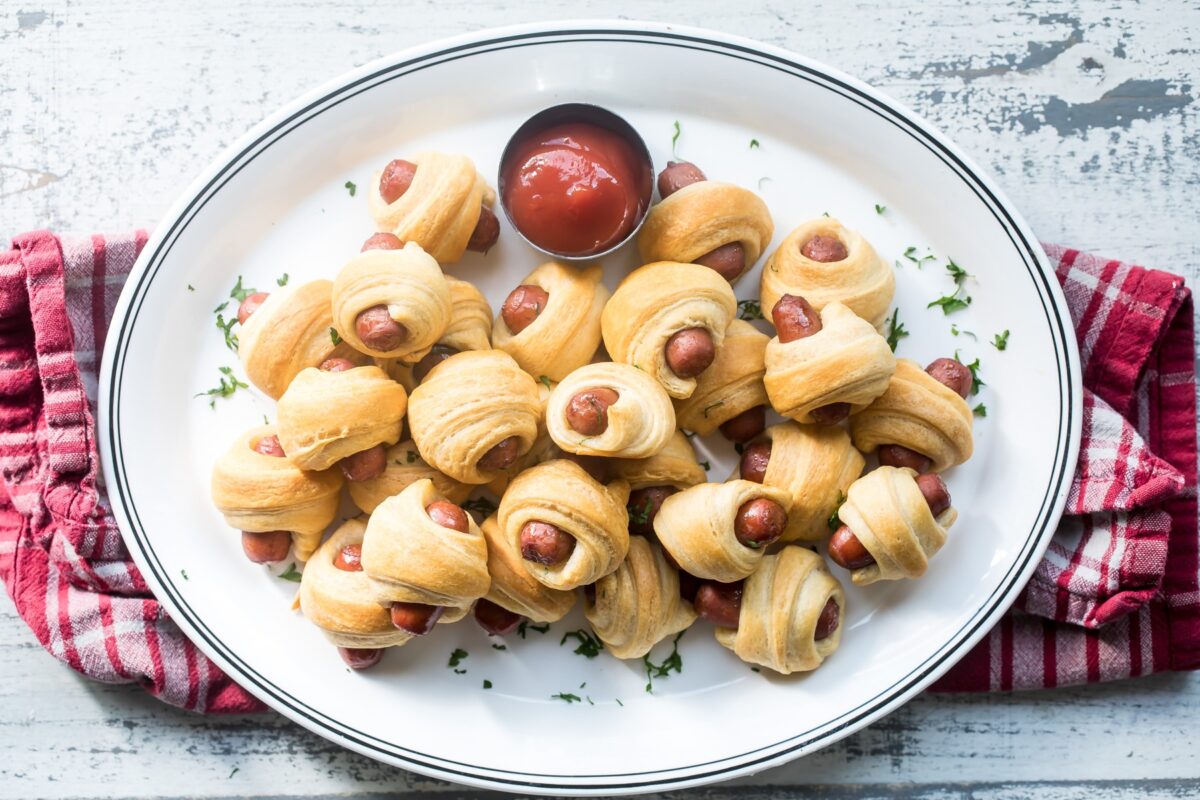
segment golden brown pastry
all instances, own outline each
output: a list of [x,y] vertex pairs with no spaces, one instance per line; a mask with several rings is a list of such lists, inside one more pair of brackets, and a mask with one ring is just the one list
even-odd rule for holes
[[445,279],[449,286],[451,301],[451,313],[449,323],[437,343],[460,352],[470,350],[484,350],[491,349],[490,335],[493,323],[491,308],[483,294],[471,283],[447,275]]
[[859,479],[849,487],[845,503],[840,507],[838,515],[841,525],[829,542],[829,554],[839,565],[850,569],[852,581],[857,585],[866,585],[878,581],[920,577],[926,570],[929,559],[944,545],[948,529],[958,517],[944,484],[936,474],[917,475],[913,470],[882,466]]
[[817,541],[830,535],[829,522],[849,487],[862,473],[865,461],[844,429],[834,426],[800,425],[792,421],[767,427],[763,435],[744,448],[737,476],[783,490],[791,497],[788,525],[780,541]]
[[515,541],[503,534],[496,515],[491,515],[480,526],[487,543],[488,553],[488,570],[491,577],[491,586],[486,596],[487,600],[513,613],[535,622],[554,622],[565,616],[575,604],[576,594],[572,591],[562,591],[545,586],[531,575],[525,567],[525,562]]
[[567,591],[591,583],[615,570],[627,553],[629,544],[626,505],[629,493],[628,484],[621,479],[602,485],[575,462],[557,458],[532,467],[513,478],[501,499],[498,514],[498,522],[504,535],[522,555],[525,568],[536,580],[551,588]]
[[751,268],[770,242],[774,229],[770,213],[765,203],[754,193],[736,185],[710,180],[702,180],[675,191],[650,209],[637,240],[639,252],[643,262],[668,261],[691,263],[723,247],[736,244],[741,246],[741,269],[729,270],[725,277],[732,281]]
[[816,669],[839,647],[846,600],[842,588],[830,573],[820,555],[798,546],[789,546],[764,558],[760,567],[745,581],[737,629],[717,627],[714,635],[720,644],[731,650],[742,660],[784,674]]
[[630,458],[646,458],[661,450],[676,430],[676,417],[671,401],[659,383],[642,371],[623,363],[603,362],[583,366],[570,373],[551,391],[546,412],[546,425],[550,436],[559,447],[568,452],[585,455]]
[[590,589],[584,612],[593,629],[608,651],[620,659],[640,658],[648,653],[656,643],[689,627],[697,617],[691,605],[681,597],[678,571],[668,563],[660,547],[641,536],[631,536],[628,555],[616,571],[598,580]]
[[340,337],[362,353],[381,358],[399,358],[409,364],[420,360],[443,335],[451,320],[451,291],[437,261],[412,240],[400,249],[370,249],[355,255],[341,270],[334,281],[332,299],[334,325]]
[[431,467],[421,459],[414,443],[410,439],[393,445],[387,449],[385,469],[382,475],[366,480],[348,482],[349,493],[356,506],[365,513],[370,514],[386,499],[398,494],[410,485],[421,479],[430,479],[440,495],[453,503],[460,504],[465,501],[474,487],[457,481]]
[[495,193],[467,156],[426,151],[407,160],[416,167],[408,188],[389,204],[381,192],[382,171],[373,176],[368,196],[370,211],[379,230],[392,233],[404,242],[413,242],[419,245],[441,264],[453,263],[462,257],[483,214],[491,215],[491,208],[495,201]]
[[[800,422],[835,422],[863,409],[884,392],[895,369],[895,358],[886,340],[868,323],[839,302],[831,302],[820,313],[820,326],[816,332],[787,342],[783,329],[766,345],[764,385],[773,407],[782,415]],[[840,413],[830,414],[834,409],[840,409]]]
[[671,486],[681,489],[704,482],[707,477],[705,471],[697,461],[694,450],[686,435],[676,430],[661,450],[651,457],[642,459],[617,459],[612,462],[613,475],[628,482],[632,491],[659,486]]
[[531,449],[537,436],[542,406],[537,382],[519,367],[508,354],[496,350],[462,352],[435,366],[411,395],[409,410],[409,429],[422,457],[429,465],[464,484],[485,484],[500,476],[505,468]]
[[345,358],[358,363],[365,359],[348,344],[334,341],[331,305],[332,282],[324,279],[301,284],[285,286],[270,294],[240,328],[238,354],[249,381],[272,399],[278,399],[298,373],[305,368],[318,366],[329,358]]
[[[392,624],[388,610],[373,599],[370,581],[354,554],[356,547],[360,552],[366,528],[366,517],[347,520],[324,542],[305,566],[300,584],[299,605],[303,615],[316,625],[335,646],[354,650],[386,648],[403,645],[413,637],[411,633],[398,629]],[[351,558],[339,557],[347,547]]]
[[[439,610],[434,621],[448,623],[463,618],[475,600],[487,594],[490,584],[487,568],[487,547],[481,531],[471,517],[455,505],[447,504],[429,479],[422,479],[380,504],[369,518],[362,547],[362,566],[370,580],[370,593],[377,603],[395,609],[396,604],[414,604]],[[436,502],[450,509],[449,518],[433,507]],[[452,527],[445,522],[456,522],[458,527]]]
[[582,270],[548,261],[527,276],[509,296],[495,320],[492,331],[493,346],[510,354],[523,369],[536,379],[546,375],[551,381],[559,381],[575,369],[590,362],[601,342],[601,312],[609,297],[609,290],[601,283],[602,269],[598,263]]
[[[324,529],[336,518],[343,479],[338,471],[315,472],[303,471],[283,456],[283,452],[274,440],[274,426],[259,426],[244,432],[214,464],[211,479],[211,493],[214,503],[231,527],[253,533],[289,531],[295,555],[301,561],[307,560],[317,547]],[[269,455],[262,451],[272,452],[264,440],[272,440],[277,455]]]
[[864,452],[872,452],[882,445],[898,445],[925,456],[932,462],[931,469],[938,472],[969,460],[973,450],[973,414],[963,397],[930,375],[915,362],[898,358],[896,370],[885,392],[869,406],[851,419],[851,432],[855,446]]
[[831,217],[820,217],[800,225],[787,236],[765,264],[761,279],[761,306],[765,313],[785,294],[804,296],[818,312],[832,302],[840,302],[878,329],[883,323],[894,295],[895,279],[891,265],[884,261],[866,240]]
[[[699,376],[695,390],[689,398],[675,401],[676,418],[680,427],[706,437],[726,423],[754,409],[759,409],[758,418],[762,418],[762,411],[768,400],[763,381],[765,372],[764,359],[768,336],[741,319],[733,319],[726,330],[724,343],[711,366]],[[757,431],[747,436],[726,436],[736,441],[744,441],[754,437]]]
[[728,583],[743,579],[757,568],[767,546],[781,536],[786,527],[790,497],[782,490],[743,480],[735,480],[724,483],[702,483],[664,498],[653,522],[653,528],[661,544],[671,555],[682,570],[698,578]]
[[297,375],[278,402],[277,415],[280,442],[289,460],[302,469],[324,470],[347,457],[381,444],[390,445],[398,442],[408,401],[405,389],[374,366],[362,366],[343,371],[323,371],[309,367]]
[[604,308],[601,319],[604,343],[613,361],[631,364],[659,381],[672,398],[687,398],[694,392],[698,377],[711,365],[725,338],[725,332],[736,311],[736,300],[729,283],[711,269],[693,264],[655,262],[641,267],[626,276]]

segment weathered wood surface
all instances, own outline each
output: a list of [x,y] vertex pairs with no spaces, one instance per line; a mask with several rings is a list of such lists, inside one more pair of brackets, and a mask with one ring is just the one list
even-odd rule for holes
[[[348,3],[304,0],[276,3],[130,1],[115,9],[56,2],[0,0],[0,237],[35,226],[82,231],[151,226],[195,173],[252,123],[305,89],[353,66],[411,44],[495,24],[602,15],[657,19],[721,29],[789,47],[855,74],[912,106],[948,133],[995,175],[1044,240],[1064,242],[1200,278],[1200,243],[1196,196],[1200,181],[1200,104],[1195,101],[1200,49],[1200,3],[1110,3],[808,2],[803,5],[613,0],[597,7],[557,0],[495,8],[461,0]],[[784,798],[807,786],[814,795],[837,797],[1001,798],[1190,797],[1200,794],[1200,735],[1193,721],[1200,701],[1200,677],[1168,674],[1134,682],[1011,696],[923,696],[886,720],[801,762],[697,794],[714,798]],[[0,607],[0,798],[77,797],[374,796],[469,794],[353,755],[277,717],[201,718],[167,708],[132,688],[82,682],[43,653],[4,598]]]

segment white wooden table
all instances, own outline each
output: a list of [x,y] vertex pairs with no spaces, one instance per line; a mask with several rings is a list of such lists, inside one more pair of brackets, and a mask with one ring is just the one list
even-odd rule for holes
[[[807,2],[800,11],[778,1],[753,10],[728,1],[613,0],[595,8],[560,0],[495,8],[463,0],[346,3],[315,0],[268,3],[129,0],[105,11],[62,0],[0,0],[0,236],[39,226],[81,231],[150,227],[192,176],[245,129],[294,95],[350,67],[410,44],[488,26],[540,19],[604,15],[657,19],[729,31],[789,47],[853,73],[916,108],[993,171],[1044,240],[1064,242],[1200,278],[1200,234],[1196,199],[1200,178],[1200,104],[1195,100],[1200,62],[1200,6],[1193,0],[1165,2],[966,4],[960,0]],[[1200,676],[1162,675],[1119,684],[1015,695],[921,697],[884,721],[808,759],[703,794],[718,797],[791,797],[802,786],[831,797],[1182,797],[1200,794]],[[168,708],[133,688],[82,681],[44,654],[5,596],[0,601],[0,798],[74,797],[373,796],[401,791],[413,796],[474,794],[389,768],[349,753],[274,715],[207,719]]]

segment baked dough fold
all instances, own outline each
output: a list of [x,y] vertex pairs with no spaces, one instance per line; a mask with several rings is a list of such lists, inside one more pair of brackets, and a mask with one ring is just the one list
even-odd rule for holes
[[488,553],[488,570],[491,577],[491,584],[486,598],[500,607],[538,623],[557,621],[566,615],[576,603],[576,593],[572,591],[563,591],[547,587],[533,577],[525,568],[525,562],[513,540],[503,534],[495,514],[483,521],[480,527],[487,543]]
[[617,459],[612,462],[613,476],[626,480],[630,485],[631,492],[644,488],[670,485],[680,489],[702,483],[707,479],[707,474],[696,458],[694,449],[685,434],[676,430],[661,450],[651,457],[642,459]]
[[741,319],[733,319],[726,330],[724,343],[710,366],[698,376],[696,388],[690,397],[675,402],[676,418],[680,427],[703,436],[711,434],[723,423],[756,406],[769,404],[763,381],[765,370],[764,356],[769,337]]
[[490,335],[493,323],[491,308],[483,294],[471,283],[446,275],[446,279],[450,293],[451,310],[449,322],[437,343],[459,351],[491,349]]
[[708,180],[686,186],[670,195],[651,208],[636,241],[643,263],[666,261],[689,263],[724,245],[742,243],[747,271],[754,265],[771,240],[775,228],[766,203],[753,192],[732,184]]
[[[546,412],[546,424],[550,436],[559,447],[568,452],[585,455],[632,458],[647,458],[662,449],[676,430],[676,417],[671,401],[659,383],[642,371],[623,363],[601,362],[580,367],[569,374],[551,391]],[[567,409],[573,397],[582,390],[608,387],[619,394],[617,401],[607,408],[608,425],[604,432],[598,435],[586,436],[573,429],[567,420]]]
[[438,471],[422,460],[414,443],[410,439],[388,447],[386,455],[386,467],[382,474],[374,478],[357,481],[346,481],[350,496],[358,508],[369,515],[385,500],[401,492],[410,485],[421,479],[430,479],[441,496],[453,503],[460,504],[465,501],[474,487],[455,480]]

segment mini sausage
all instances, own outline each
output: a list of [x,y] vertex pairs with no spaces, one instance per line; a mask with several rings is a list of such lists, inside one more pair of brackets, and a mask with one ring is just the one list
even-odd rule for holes
[[349,668],[357,671],[369,668],[379,663],[383,654],[383,650],[378,648],[351,648],[337,647],[339,654]]
[[728,628],[738,628],[740,612],[744,588],[742,581],[726,584],[713,581],[702,581],[696,591],[693,602],[694,609],[699,617],[708,621],[717,627]]
[[608,408],[617,402],[619,394],[609,387],[595,387],[576,393],[570,400],[565,411],[567,423],[575,431],[585,436],[597,436],[604,433],[608,426]]
[[842,402],[829,404],[812,410],[810,415],[815,423],[825,425],[834,425],[846,419],[850,415],[851,407],[849,403]]
[[467,249],[475,252],[486,253],[498,240],[500,229],[498,218],[488,206],[481,205],[480,215],[466,246]]
[[737,443],[744,443],[753,439],[762,433],[765,428],[765,405],[759,405],[750,408],[721,424],[718,428],[727,440]]
[[460,352],[455,348],[440,344],[434,346],[429,353],[422,358],[412,369],[413,379],[418,383],[422,382],[431,370],[443,361]]
[[772,444],[770,440],[763,440],[750,443],[744,448],[740,462],[739,469],[741,478],[758,483],[763,483],[771,454]]
[[263,455],[274,457],[286,457],[277,435],[269,435],[258,439],[253,443],[252,448],[254,451]]
[[903,468],[909,468],[920,473],[926,472],[932,467],[932,460],[921,454],[900,445],[891,444],[880,446],[877,451],[878,459],[881,465]]
[[341,372],[356,368],[356,365],[348,359],[339,357],[332,357],[322,362],[319,366],[319,370],[327,372]]
[[392,624],[397,628],[417,636],[429,633],[445,611],[445,607],[417,603],[403,602],[394,602],[391,607],[390,614]]
[[746,261],[744,248],[741,242],[733,242],[721,246],[697,258],[693,263],[709,267],[731,283],[743,274],[746,268]]
[[636,490],[630,493],[627,505],[629,517],[628,529],[631,534],[645,536],[650,536],[654,533],[653,522],[664,500],[679,491],[676,487],[668,485],[648,487]]
[[519,437],[508,437],[490,448],[477,462],[477,466],[480,470],[487,471],[501,470],[512,464],[520,454],[519,449],[521,443]]
[[821,641],[829,637],[837,628],[839,624],[840,614],[840,609],[835,600],[831,596],[822,609],[815,626],[814,635],[814,641]]
[[249,317],[254,313],[269,296],[267,292],[256,292],[245,297],[239,305],[237,315],[238,322],[244,325]]
[[715,357],[715,345],[708,330],[701,327],[694,327],[678,331],[669,338],[665,346],[665,357],[668,367],[680,378],[693,378],[699,375],[710,366]]
[[387,306],[381,304],[366,309],[358,314],[355,321],[355,331],[366,348],[380,352],[387,352],[401,347],[408,338],[409,334],[405,326],[394,320],[391,316]]
[[286,558],[291,547],[292,538],[290,532],[286,531],[252,532],[242,531],[242,544],[245,555],[252,563],[273,563],[281,561]]
[[786,343],[809,337],[821,331],[823,326],[820,316],[807,300],[800,296],[785,294],[777,302],[772,310],[772,318],[780,343]]
[[567,561],[575,549],[576,540],[558,527],[541,521],[530,521],[523,526],[520,532],[520,546],[522,557],[526,560],[549,566],[556,566]]
[[346,479],[352,481],[366,481],[377,477],[385,471],[387,464],[386,447],[383,443],[343,458],[338,463]]
[[660,173],[657,179],[658,190],[661,198],[665,199],[677,191],[691,184],[707,180],[705,175],[694,163],[678,161],[668,161],[667,165]]
[[407,192],[414,178],[417,166],[411,162],[401,159],[395,159],[387,164],[380,176],[379,189],[382,199],[389,204],[394,202]]
[[917,476],[916,483],[927,503],[933,516],[937,517],[950,508],[951,504],[951,498],[947,488],[940,476],[935,473],[930,473]]
[[875,563],[875,559],[866,549],[861,542],[848,526],[843,525],[834,532],[827,546],[827,550],[830,557],[837,565],[849,570],[863,568]]
[[473,614],[477,622],[489,635],[498,636],[504,636],[512,633],[518,628],[523,617],[508,610],[484,598],[479,598],[474,607]]
[[397,250],[403,248],[404,242],[392,233],[386,232],[378,232],[368,238],[361,247],[360,252],[365,252],[369,250]]
[[440,526],[465,533],[469,531],[469,521],[466,513],[460,506],[445,500],[437,500],[427,506],[425,511],[432,521]]
[[350,544],[343,547],[334,557],[333,564],[337,569],[344,571],[355,572],[362,571],[361,558],[361,544]]
[[801,253],[811,260],[823,263],[831,263],[841,261],[847,258],[848,254],[846,246],[836,237],[817,234],[802,246]]
[[508,295],[501,309],[501,316],[506,325],[513,334],[518,334],[534,322],[545,308],[548,301],[548,293],[539,286],[523,284],[517,287]]
[[957,360],[950,358],[939,358],[931,363],[926,369],[927,373],[941,383],[957,393],[965,399],[968,395],[974,382],[970,369]]
[[786,510],[778,503],[768,498],[756,498],[741,505],[735,514],[734,523],[735,536],[742,545],[752,549],[760,549],[774,542],[783,534],[788,519]]

